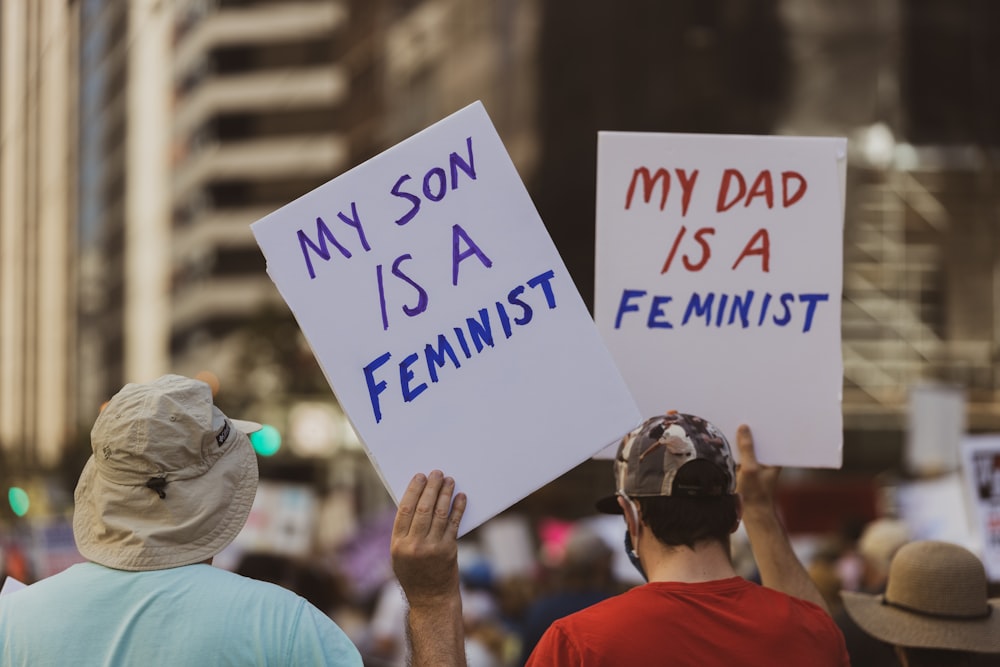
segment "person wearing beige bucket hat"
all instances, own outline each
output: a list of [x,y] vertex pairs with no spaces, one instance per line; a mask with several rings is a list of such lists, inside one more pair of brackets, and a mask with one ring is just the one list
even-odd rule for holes
[[842,597],[846,612],[867,633],[894,646],[902,667],[951,666],[981,664],[1000,664],[1000,655],[994,655],[985,662],[980,654],[1000,654],[1000,600],[987,598],[987,580],[982,563],[972,552],[958,545],[940,541],[926,540],[908,543],[898,550],[891,562],[885,592],[877,595],[843,591]]
[[87,560],[0,600],[0,663],[6,666],[71,664],[76,665],[362,665],[358,650],[332,620],[302,598],[278,586],[245,578],[211,566],[211,559],[231,543],[247,521],[259,481],[256,456],[248,437],[259,424],[230,419],[215,406],[211,389],[205,382],[170,374],[151,382],[127,384],[107,403],[91,430],[92,453],[76,485],[73,530],[78,549]]

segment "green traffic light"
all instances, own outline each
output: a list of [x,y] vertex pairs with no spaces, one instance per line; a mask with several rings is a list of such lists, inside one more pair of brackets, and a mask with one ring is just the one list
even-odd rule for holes
[[8,492],[8,497],[9,503],[14,513],[19,517],[23,517],[28,511],[30,504],[29,498],[27,492],[21,488],[17,487],[11,487]]
[[272,426],[264,424],[260,430],[250,434],[250,440],[256,452],[261,456],[267,457],[275,454],[280,449],[282,437],[279,431]]

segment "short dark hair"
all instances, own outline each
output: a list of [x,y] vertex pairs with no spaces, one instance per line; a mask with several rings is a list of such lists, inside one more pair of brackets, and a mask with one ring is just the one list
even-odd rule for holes
[[716,465],[695,465],[702,462],[697,460],[688,463],[678,470],[672,485],[672,496],[636,497],[645,523],[660,542],[669,546],[687,546],[694,549],[695,543],[712,539],[728,549],[730,535],[738,520],[737,497],[732,494],[712,494],[708,491],[726,487],[720,485],[723,473]]
[[723,495],[704,497],[639,497],[635,499],[640,507],[643,521],[661,543],[671,546],[687,546],[694,549],[695,544],[707,540],[713,540],[728,548],[730,535],[738,519],[736,495]]

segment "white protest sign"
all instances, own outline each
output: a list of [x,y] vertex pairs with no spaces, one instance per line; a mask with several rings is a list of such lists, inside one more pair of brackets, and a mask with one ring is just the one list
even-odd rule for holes
[[961,460],[967,494],[976,531],[979,535],[981,547],[981,557],[988,575],[991,581],[1000,581],[1000,434],[965,436],[961,445]]
[[965,391],[962,387],[934,384],[920,384],[910,388],[908,406],[906,439],[904,453],[904,461],[909,471],[919,474],[958,470],[960,443],[966,431],[966,404]]
[[842,366],[841,345],[842,240],[847,141],[839,138],[805,138],[600,132],[598,148],[595,321],[645,417],[671,409],[699,415],[713,422],[732,439],[740,422],[752,427],[759,457],[764,463],[793,466],[840,467],[842,444]]
[[461,526],[463,534],[594,454],[635,426],[640,414],[483,106],[478,101],[256,222],[251,228],[268,262],[268,272],[294,314],[337,397],[392,494],[398,500],[413,474],[439,468],[455,478],[459,489],[469,492],[469,504]]

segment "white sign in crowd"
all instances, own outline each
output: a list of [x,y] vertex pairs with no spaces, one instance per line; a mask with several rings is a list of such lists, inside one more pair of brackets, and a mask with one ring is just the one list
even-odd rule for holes
[[252,225],[272,278],[299,323],[337,397],[391,493],[398,499],[414,472],[441,468],[471,492],[463,534],[594,454],[612,451],[621,436],[645,418],[672,408],[706,417],[732,437],[739,422],[751,423],[764,461],[785,465],[840,466],[840,312],[845,140],[604,133],[599,138],[596,323],[588,312],[481,103],[476,102],[291,203]]
[[389,490],[398,500],[413,474],[438,468],[457,479],[460,490],[473,490],[462,526],[463,534],[609,445],[641,420],[639,412],[482,104],[476,102],[256,222],[251,228],[267,260],[267,270],[298,321],[336,395]]
[[759,457],[764,463],[803,467],[841,467],[843,371],[841,345],[842,241],[846,168],[846,139],[600,132],[598,142],[595,320],[644,415],[672,409],[705,417],[732,438],[740,422],[751,425]]
[[988,576],[991,581],[1000,581],[1000,434],[968,435],[962,443],[961,452],[962,465],[975,534],[979,537],[981,545],[981,556]]

